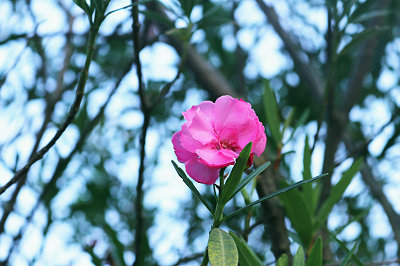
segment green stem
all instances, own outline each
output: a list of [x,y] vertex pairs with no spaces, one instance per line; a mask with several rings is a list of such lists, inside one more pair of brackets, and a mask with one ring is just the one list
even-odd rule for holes
[[[224,185],[224,183],[225,175],[224,177],[225,168],[221,168],[219,174],[220,184],[216,208],[214,214],[214,220],[210,232],[215,228],[220,228],[218,227],[222,224],[223,218],[223,213],[224,205],[222,202],[221,197]],[[208,263],[208,248],[206,247],[201,264],[201,266],[206,266]]]

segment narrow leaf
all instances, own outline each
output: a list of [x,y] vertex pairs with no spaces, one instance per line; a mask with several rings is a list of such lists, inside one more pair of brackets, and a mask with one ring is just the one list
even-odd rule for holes
[[211,265],[216,266],[225,266],[238,265],[239,260],[238,255],[238,251],[234,240],[229,234],[222,230],[218,228],[214,228],[211,232],[209,237],[208,244],[208,254]]
[[373,27],[363,30],[362,32],[355,34],[352,36],[352,40],[345,46],[342,49],[339,53],[339,57],[341,57],[347,53],[353,48],[354,48],[362,43],[365,43],[366,40],[373,37],[376,37],[376,35],[386,32],[387,32],[392,29],[388,27]]
[[273,138],[277,144],[281,143],[282,137],[280,130],[280,122],[278,108],[275,96],[275,94],[271,88],[268,81],[266,81],[264,95],[264,107],[267,120],[268,126],[271,132]]
[[244,240],[232,232],[230,231],[229,233],[235,242],[236,245],[239,253],[239,264],[242,265],[260,266],[264,264],[262,262],[253,251],[247,244]]
[[293,266],[305,266],[305,256],[304,251],[302,247],[303,246],[299,246],[299,247],[294,257],[293,262]]
[[124,258],[124,254],[125,248],[124,246],[118,238],[117,233],[108,223],[105,223],[103,227],[110,241],[111,247],[111,254],[113,259],[117,264],[118,265],[122,266],[126,265]]
[[193,8],[195,4],[195,1],[193,0],[179,0],[181,7],[183,10],[185,14],[189,19]]
[[252,142],[251,142],[245,146],[236,160],[236,162],[223,188],[221,197],[222,205],[224,205],[235,195],[233,194],[237,187],[239,183],[247,164],[248,159],[251,151],[252,146]]
[[354,254],[355,251],[357,247],[357,243],[356,242],[350,252],[348,252],[348,253],[344,260],[341,264],[341,266],[343,266],[347,265],[347,264],[350,260]]
[[300,191],[296,190],[292,190],[279,196],[284,206],[286,212],[290,220],[293,227],[297,233],[301,241],[302,245],[306,246],[306,247],[310,245],[312,240],[313,234],[313,218],[308,205],[309,205],[305,199],[305,195]]
[[268,167],[271,163],[268,161],[256,169],[249,175],[241,181],[239,185],[237,186],[236,190],[232,193],[231,198],[232,198],[243,188],[252,180],[255,178]]
[[[312,178],[311,167],[311,151],[309,145],[309,140],[308,136],[306,136],[303,153],[303,179],[307,180],[311,178]],[[304,185],[304,192],[303,194],[304,196],[311,213],[314,214],[317,203],[317,199],[316,195],[313,190],[311,182],[310,184]]]
[[290,112],[284,123],[284,125],[282,131],[282,136],[283,136],[286,130],[289,126],[290,125],[293,118],[296,110],[294,109],[296,108],[291,108]]
[[224,8],[222,5],[215,5],[215,6],[208,10],[204,13],[202,18],[196,23],[198,29],[202,29],[206,28],[210,26],[214,27],[225,24],[225,23],[232,22],[232,18],[230,13],[226,10]]
[[294,126],[291,134],[288,140],[286,141],[288,141],[292,139],[297,129],[298,128],[303,125],[306,121],[310,113],[310,110],[308,109],[306,109],[302,114],[300,118],[298,119],[296,124]]
[[314,244],[311,250],[307,261],[306,266],[322,266],[323,255],[322,252],[323,251],[322,246],[322,241],[320,236]]
[[279,190],[251,203],[235,211],[228,215],[223,218],[222,222],[226,220],[248,208],[264,201],[279,195],[286,192],[290,190],[298,187],[304,184],[315,181],[316,180],[328,175],[327,173],[326,173],[313,178],[308,180],[303,180],[284,188]]
[[334,205],[340,200],[346,189],[352,180],[355,175],[359,170],[363,162],[363,158],[360,158],[353,163],[348,170],[343,173],[342,177],[338,183],[332,188],[330,196],[326,200],[323,204],[317,215],[316,219],[320,225],[324,223],[328,217]]
[[182,169],[172,160],[171,161],[172,163],[179,176],[181,177],[184,182],[194,194],[204,205],[214,216],[214,212],[213,211],[207,202],[201,195],[200,193],[190,180],[186,175]]
[[156,12],[148,10],[140,10],[138,11],[144,15],[144,16],[157,22],[163,25],[168,27],[169,28],[174,28],[174,24],[170,19],[169,21],[168,17],[162,16]]
[[[336,234],[328,230],[328,231],[335,240],[340,246],[341,248],[347,252],[348,255],[351,251],[349,250],[344,242],[338,239]],[[365,264],[363,263],[362,263],[358,257],[353,255],[352,258],[353,262],[359,266],[363,266]]]
[[289,266],[289,260],[287,254],[285,254],[281,255],[281,256],[276,263],[276,266]]

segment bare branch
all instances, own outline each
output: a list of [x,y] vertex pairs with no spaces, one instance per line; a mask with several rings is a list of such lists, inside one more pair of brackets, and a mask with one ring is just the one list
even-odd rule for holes
[[301,50],[296,44],[293,40],[293,37],[281,26],[279,18],[273,7],[268,5],[262,0],[256,0],[260,8],[264,13],[267,19],[270,23],[283,42],[285,47],[293,61],[296,69],[301,79],[306,85],[309,90],[309,93],[314,102],[319,103],[322,101],[324,88],[324,83],[318,70],[313,67],[311,63],[307,63],[302,59]]
[[27,173],[32,165],[43,157],[55,144],[65,131],[68,126],[72,122],[79,110],[82,99],[84,95],[84,89],[85,87],[90,65],[94,52],[95,39],[97,34],[97,29],[92,28],[89,32],[89,37],[87,50],[87,54],[85,62],[76,91],[75,99],[70,109],[64,122],[61,126],[57,131],[53,138],[41,149],[37,152],[31,157],[26,165],[16,172],[12,178],[5,185],[0,188],[0,195],[6,191],[10,186],[14,184],[23,176]]

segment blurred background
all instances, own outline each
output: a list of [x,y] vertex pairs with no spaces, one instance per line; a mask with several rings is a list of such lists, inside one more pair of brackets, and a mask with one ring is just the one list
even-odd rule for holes
[[[400,2],[396,0],[238,0],[234,1],[188,0],[142,1],[0,0],[0,263],[4,265],[198,265],[206,246],[212,217],[184,184],[169,162],[176,159],[170,139],[183,122],[181,112],[204,100],[213,100],[226,93],[250,102],[265,126],[268,138],[266,152],[255,163],[255,167],[269,160],[272,165],[247,188],[252,200],[269,194],[288,184],[327,172],[332,173],[318,183],[283,197],[268,201],[229,221],[223,228],[241,235],[265,263],[273,263],[284,253],[291,257],[301,245],[307,253],[319,235],[323,241],[325,264],[338,265],[348,255],[356,265],[375,263],[398,266],[400,254],[400,78]],[[76,98],[75,92],[85,69],[88,51],[93,53],[82,102],[76,115],[58,140],[41,159],[37,152],[48,143],[65,121]],[[105,17],[96,36],[94,48],[90,49],[90,34],[95,16],[88,18],[85,5],[98,11],[103,4]],[[226,207],[228,212],[244,205],[245,201],[239,195]],[[212,186],[195,184],[197,188],[213,202]],[[17,174],[34,157],[37,161]],[[132,27],[136,10],[138,14],[137,27]]]

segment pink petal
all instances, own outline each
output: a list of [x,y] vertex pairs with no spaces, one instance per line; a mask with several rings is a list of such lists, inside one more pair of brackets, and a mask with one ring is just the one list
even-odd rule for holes
[[182,112],[182,114],[186,121],[190,122],[189,124],[190,124],[196,112],[196,111],[198,108],[198,106],[194,105],[196,106],[193,106],[189,109],[184,112]]
[[204,114],[198,109],[196,112],[195,116],[193,117],[192,122],[189,126],[189,130],[194,139],[198,140],[200,143],[204,144],[208,144],[212,142],[217,142],[217,140],[214,129]]
[[197,182],[209,185],[213,185],[218,178],[219,174],[219,169],[217,168],[212,168],[200,163],[199,159],[193,158],[192,159],[186,162],[185,165],[186,171],[190,177],[191,177]]
[[261,122],[257,122],[259,123],[258,132],[253,145],[253,149],[252,149],[257,156],[259,156],[264,152],[266,144],[267,138],[265,133],[265,129]]
[[259,130],[258,124],[253,120],[251,119],[250,121],[249,119],[245,127],[239,129],[237,135],[238,133],[237,140],[237,144],[242,150],[249,142],[253,142],[253,144],[252,151],[254,148],[254,143]]
[[198,155],[204,164],[211,167],[216,167],[221,168],[230,165],[234,164],[234,159],[236,158],[234,153],[224,152],[222,150],[218,150],[211,147],[207,147],[200,149],[196,150],[197,155]]
[[182,133],[180,137],[182,147],[192,153],[195,153],[197,149],[205,147],[204,146],[204,145],[195,139],[193,137],[190,131],[189,130],[187,123],[186,123],[182,125]]
[[177,131],[179,132],[174,133],[172,137],[172,141],[175,152],[176,155],[179,161],[182,162],[182,163],[187,161],[194,157],[197,158],[197,155],[194,153],[190,152],[183,147],[181,141],[181,139],[182,131]]
[[245,126],[250,117],[248,115],[249,109],[249,105],[242,101],[240,101],[229,96],[221,96],[216,100],[215,105],[215,111],[214,126],[218,135],[221,133],[227,128],[234,129],[238,130],[239,127]]

